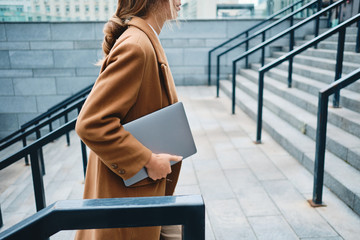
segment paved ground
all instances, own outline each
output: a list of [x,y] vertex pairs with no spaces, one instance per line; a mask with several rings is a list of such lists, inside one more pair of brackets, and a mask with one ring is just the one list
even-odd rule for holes
[[[184,103],[198,149],[197,155],[183,161],[183,168],[176,194],[202,194],[207,208],[206,240],[273,239],[305,239],[310,240],[360,239],[360,217],[357,215],[328,190],[324,189],[324,200],[328,207],[314,209],[308,205],[307,199],[311,199],[313,176],[264,132],[263,137],[263,144],[257,145],[253,143],[255,136],[255,123],[238,109],[236,115],[230,115],[230,101],[224,97],[216,99],[214,87],[178,87],[180,99]],[[48,204],[60,199],[75,199],[81,197],[83,188],[79,141],[73,132],[71,146],[66,148],[64,137],[44,149],[47,172],[45,180],[47,199]],[[0,202],[5,223],[4,229],[35,211],[30,171],[20,162],[10,168],[0,172]],[[63,232],[56,235],[51,239],[71,239],[73,232]]]

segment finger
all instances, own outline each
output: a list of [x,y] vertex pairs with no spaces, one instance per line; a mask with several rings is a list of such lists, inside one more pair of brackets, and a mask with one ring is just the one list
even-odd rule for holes
[[170,159],[171,161],[175,161],[178,162],[182,160],[184,158],[181,156],[172,155]]

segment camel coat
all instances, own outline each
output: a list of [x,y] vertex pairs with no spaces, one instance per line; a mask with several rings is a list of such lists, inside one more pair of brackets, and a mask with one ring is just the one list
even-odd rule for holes
[[[134,17],[129,23],[127,29],[118,39],[103,64],[98,78],[79,115],[76,126],[76,131],[85,144],[91,149],[86,173],[84,199],[135,197],[172,195],[178,179],[181,163],[176,164],[172,166],[172,173],[165,179],[154,181],[149,178],[143,180],[130,187],[124,186],[123,179],[128,179],[135,175],[150,159],[152,152],[144,146],[128,132],[121,125],[177,102],[177,97],[174,83],[165,54],[157,36],[148,24],[142,18]],[[159,240],[160,227],[84,230],[78,231],[75,240]]]

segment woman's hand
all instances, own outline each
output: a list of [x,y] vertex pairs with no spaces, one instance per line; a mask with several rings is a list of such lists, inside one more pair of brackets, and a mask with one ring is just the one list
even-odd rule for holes
[[182,157],[168,154],[156,154],[152,153],[152,155],[149,161],[145,166],[147,170],[148,175],[151,179],[156,180],[164,178],[169,174],[171,173],[171,166],[170,161],[175,161],[177,162],[182,160]]

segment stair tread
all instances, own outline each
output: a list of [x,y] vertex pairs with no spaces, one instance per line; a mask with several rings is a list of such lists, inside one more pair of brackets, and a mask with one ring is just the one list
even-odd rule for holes
[[[273,129],[283,136],[286,136],[286,139],[299,149],[302,149],[305,154],[309,155],[311,160],[314,162],[315,150],[315,142],[308,137],[304,135],[299,132],[288,123],[277,116],[268,109],[264,108],[263,111],[263,122],[271,122],[272,125],[274,125]],[[333,154],[326,149],[326,158],[325,171],[329,174],[334,177],[348,189],[354,193],[360,193],[360,186],[358,183],[360,180],[360,173],[355,169]],[[248,110],[253,111],[256,116],[255,108],[257,110],[257,105],[256,101],[252,98],[245,92],[238,88],[236,96],[240,101],[242,103],[248,105]],[[221,81],[221,85],[226,88],[231,92],[231,83],[227,81]]]
[[[329,86],[330,85],[316,80],[305,77],[295,73],[293,73],[292,77],[293,81],[298,81],[314,86],[320,90],[325,88]],[[347,89],[341,89],[342,96],[356,101],[359,101],[359,94],[353,91],[351,91]],[[275,72],[280,75],[287,77],[288,75],[289,74],[285,71],[277,68],[274,68],[268,71],[270,71]],[[251,65],[258,67],[260,67],[260,64],[254,63]],[[286,63],[287,62],[283,63],[286,64]]]
[[[264,89],[264,99],[271,99],[273,103],[283,110],[285,109],[286,111],[296,118],[301,122],[306,124],[310,126],[315,130],[317,126],[317,117],[314,115],[292,103],[278,96],[266,89]],[[352,148],[356,148],[360,147],[360,142],[359,138],[328,122],[327,128],[328,128],[327,136],[332,139],[336,139],[334,141],[338,141],[337,139],[341,139],[346,142],[345,146],[350,149]],[[246,84],[248,88],[250,88],[253,92],[257,93],[258,86],[254,83],[241,76],[236,76],[241,79],[241,84]],[[272,81],[268,78],[270,77],[265,77],[265,83]]]
[[[306,55],[299,54],[294,58],[299,58],[307,60],[312,60],[312,61],[316,60],[317,61],[321,61],[330,64],[336,64],[336,60],[332,59],[321,58],[319,57],[310,56]],[[351,62],[344,61],[343,64],[345,66],[347,66],[356,68],[360,68],[360,64]],[[288,52],[274,51],[273,54],[278,55],[283,55],[287,53]],[[275,61],[275,58],[268,58],[270,59],[274,59]]]
[[[265,76],[265,84],[270,84],[278,88],[279,89],[286,89],[287,91],[291,91],[291,94],[301,99],[301,100],[306,102],[317,107],[318,99],[318,97],[304,91],[294,88],[288,88],[286,84],[279,81],[271,77],[267,76]],[[346,108],[331,108],[330,106],[328,110],[330,114],[331,113],[338,115],[343,118],[345,116],[349,118],[353,122],[359,125],[360,125],[360,113],[351,110]],[[259,74],[255,71],[251,69],[241,69],[242,72],[245,72],[250,75],[257,78]]]

